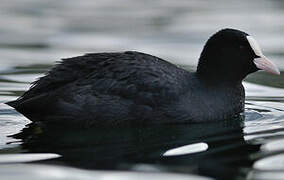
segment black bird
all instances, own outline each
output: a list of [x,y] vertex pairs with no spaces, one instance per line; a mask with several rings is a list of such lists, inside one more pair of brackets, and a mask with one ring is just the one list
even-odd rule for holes
[[172,123],[183,123],[213,121],[226,119],[234,117],[244,111],[245,92],[241,82],[247,75],[258,70],[264,70],[274,74],[281,74],[276,66],[264,56],[257,42],[245,32],[233,29],[223,29],[211,36],[205,45],[200,57],[196,72],[189,72],[160,58],[147,54],[133,51],[109,53],[94,53],[66,59],[49,71],[47,75],[34,82],[31,88],[16,100],[6,103],[33,121],[43,121],[82,124],[86,126],[106,126]]

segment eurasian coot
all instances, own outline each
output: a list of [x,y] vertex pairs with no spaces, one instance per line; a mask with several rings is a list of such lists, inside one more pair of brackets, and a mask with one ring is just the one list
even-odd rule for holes
[[223,29],[213,35],[206,43],[201,54],[196,72],[189,72],[160,58],[147,54],[133,51],[109,53],[94,53],[66,59],[49,71],[47,75],[34,82],[31,88],[16,100],[6,103],[33,121],[59,122],[81,124],[88,126],[106,126],[148,124],[175,123],[202,122],[231,118],[244,111],[245,92],[241,82],[247,75],[258,70],[263,70],[275,74],[281,74],[276,66],[264,56],[257,42],[245,32],[233,29]]

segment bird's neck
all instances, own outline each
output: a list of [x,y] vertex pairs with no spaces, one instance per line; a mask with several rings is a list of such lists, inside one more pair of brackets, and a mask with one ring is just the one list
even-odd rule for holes
[[208,73],[204,74],[202,73],[196,72],[196,75],[198,78],[199,79],[206,84],[211,85],[228,85],[233,86],[240,85],[242,83],[242,79],[229,77],[224,74]]
[[225,67],[224,68],[222,64],[215,63],[214,60],[200,58],[196,72],[198,78],[205,82],[214,84],[218,83],[225,84],[232,84],[234,85],[241,84],[242,80],[246,77],[246,75],[242,75],[242,73],[239,74],[237,69],[230,69]]

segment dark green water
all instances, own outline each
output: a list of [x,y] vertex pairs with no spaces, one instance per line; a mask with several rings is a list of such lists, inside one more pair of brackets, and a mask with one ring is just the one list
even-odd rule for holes
[[281,179],[284,175],[284,145],[284,75],[274,76],[261,72],[248,76],[244,84],[246,89],[246,110],[242,118],[210,123],[146,127],[140,128],[94,129],[78,129],[74,127],[68,127],[34,124],[3,103],[15,99],[28,89],[32,81],[41,76],[60,58],[80,55],[89,52],[135,50],[141,51],[156,55],[189,69],[194,69],[203,45],[211,34],[224,27],[231,27],[243,30],[254,36],[260,43],[266,56],[273,60],[284,74],[284,2],[274,0],[267,1],[261,0],[231,2],[220,0],[219,3],[208,1],[192,1],[183,0],[176,2],[167,0],[149,1],[122,0],[116,1],[109,0],[87,1],[54,1],[17,0],[12,2],[1,2],[0,11],[1,15],[0,42],[0,179],[106,179],[196,179],[209,177],[219,179]]

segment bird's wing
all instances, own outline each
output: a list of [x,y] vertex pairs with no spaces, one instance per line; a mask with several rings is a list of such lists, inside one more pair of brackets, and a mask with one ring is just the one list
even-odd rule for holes
[[[129,52],[115,53],[95,53],[67,59],[63,59],[63,61],[48,72],[47,75],[34,82],[32,87],[19,98],[19,99],[8,104],[14,107],[25,102],[31,102],[35,99],[42,100],[47,94],[50,98],[50,94],[59,95],[68,94],[70,89],[67,87],[71,87],[75,90],[69,93],[76,93],[76,89],[83,89],[84,87],[88,87],[88,93],[121,97],[123,98],[130,99],[136,103],[154,106],[163,101],[170,102],[168,101],[174,100],[185,91],[188,81],[187,77],[190,73],[174,65],[155,56],[133,51],[127,51]],[[73,98],[69,94],[67,98]],[[58,90],[58,94],[54,93]]]
[[[78,80],[76,84],[79,86],[92,85],[92,90],[97,93],[112,95],[116,95],[128,99],[135,100],[135,103],[141,104],[154,105],[164,100],[168,101],[170,100],[174,100],[182,94],[188,86],[188,79],[189,73],[186,71],[166,61],[154,56],[142,53],[131,51],[119,54],[120,57],[111,58],[96,65],[97,69],[89,74],[83,80]],[[93,53],[93,58],[95,59],[97,55]]]
[[97,64],[108,60],[108,59],[116,57],[120,53],[99,53],[95,54],[88,54],[81,56],[74,57],[70,58],[62,59],[56,66],[46,73],[46,75],[33,82],[29,90],[24,93],[19,99],[28,99],[32,97],[58,89],[62,87],[79,79],[83,79],[84,78],[91,73],[97,70],[98,68]]

